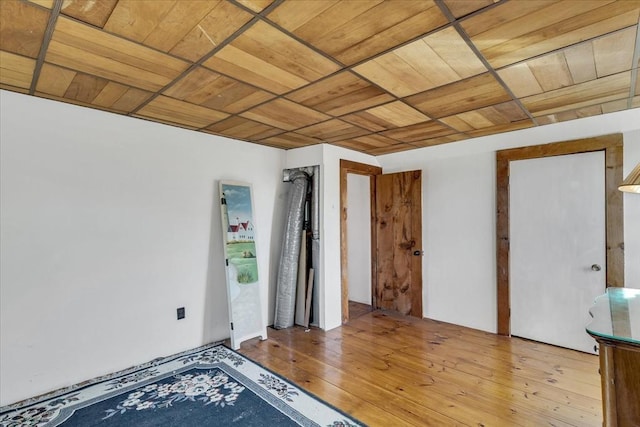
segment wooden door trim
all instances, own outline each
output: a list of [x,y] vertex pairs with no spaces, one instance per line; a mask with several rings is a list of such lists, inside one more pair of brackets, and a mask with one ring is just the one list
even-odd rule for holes
[[510,296],[509,259],[510,255],[509,214],[509,183],[510,161],[601,151],[605,151],[605,164],[606,230],[606,287],[624,287],[624,244],[623,221],[623,195],[617,188],[623,178],[622,164],[623,160],[623,134],[609,135],[563,142],[496,151],[497,192],[496,197],[496,220],[497,298],[497,330],[500,335],[510,335]]
[[341,159],[340,162],[340,246],[341,268],[341,299],[342,323],[346,323],[349,319],[348,267],[347,250],[347,177],[349,173],[360,175],[369,176],[370,180],[370,204],[371,226],[371,275],[372,299],[376,297],[374,292],[377,280],[376,267],[377,266],[375,245],[376,239],[375,216],[375,176],[382,174],[382,168],[377,166],[370,165]]

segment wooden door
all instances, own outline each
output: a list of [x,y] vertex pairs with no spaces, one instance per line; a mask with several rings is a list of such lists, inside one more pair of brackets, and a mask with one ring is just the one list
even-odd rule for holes
[[422,232],[421,171],[413,171],[380,175],[376,176],[376,239],[377,277],[373,303],[374,307],[398,311],[403,314],[422,318]]
[[512,161],[510,166],[511,306],[511,330],[513,335],[594,354],[595,340],[584,331],[591,318],[588,312],[596,297],[604,293],[606,272],[604,150],[585,153]]

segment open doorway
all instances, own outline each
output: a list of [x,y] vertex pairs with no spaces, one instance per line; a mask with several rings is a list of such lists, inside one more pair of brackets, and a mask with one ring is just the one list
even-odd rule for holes
[[[351,294],[350,281],[364,279],[365,284],[370,281],[370,293],[360,297],[364,302],[369,295],[372,309],[384,309],[396,311],[402,314],[422,318],[422,193],[421,189],[422,175],[420,170],[383,174],[379,167],[341,160],[341,199],[341,278],[342,322],[346,323],[350,318],[350,305],[354,307],[357,302]],[[368,215],[370,221],[370,241],[369,248],[349,230],[350,219],[357,221]],[[360,201],[351,201],[368,206],[368,210],[361,206],[355,207],[350,204],[350,181],[352,186],[366,189],[367,177],[369,184],[369,204],[364,194],[360,194]],[[369,253],[370,267],[352,266],[349,260],[366,256],[364,252]],[[364,176],[364,181],[349,179],[350,175]],[[349,255],[351,246],[355,246],[351,259]],[[361,270],[370,269],[369,274]],[[361,230],[359,235],[365,232]]]
[[[373,214],[375,210],[375,176],[382,174],[382,168],[375,166],[344,160],[340,160],[341,252],[342,312],[342,323],[346,323],[350,318],[351,310],[354,317],[366,312],[374,306],[372,293],[376,286],[375,253],[375,227],[371,226],[376,223]],[[362,233],[362,224],[359,224],[357,231],[349,232],[348,227],[349,223],[347,209],[355,203],[361,203],[365,200],[369,200],[365,207],[359,205],[358,210],[365,210],[356,215],[350,215],[355,220],[366,212],[368,218],[370,239],[367,250],[365,241],[352,240]],[[351,258],[357,259],[359,268],[366,268],[361,260],[364,255],[361,251],[367,251],[369,271],[365,272],[353,269],[351,280],[357,279],[359,283],[354,283],[356,291],[356,300],[352,301],[350,311],[350,287],[349,248],[350,244],[354,246]],[[361,287],[368,282],[370,287],[368,293]],[[353,195],[349,195],[349,182],[353,187]],[[363,299],[367,294],[370,301]],[[368,188],[368,196],[364,191]]]
[[372,222],[370,212],[371,185],[369,176],[354,174],[347,174],[347,204],[348,214],[346,219],[347,225],[347,259],[348,269],[347,274],[348,280],[349,318],[354,319],[372,311],[372,291],[371,226]]

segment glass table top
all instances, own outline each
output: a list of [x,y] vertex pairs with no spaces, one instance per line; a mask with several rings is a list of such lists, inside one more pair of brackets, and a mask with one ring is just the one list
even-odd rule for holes
[[586,327],[587,332],[594,336],[640,345],[640,289],[614,287],[610,287],[605,294],[597,297],[593,305],[589,311],[594,320]]

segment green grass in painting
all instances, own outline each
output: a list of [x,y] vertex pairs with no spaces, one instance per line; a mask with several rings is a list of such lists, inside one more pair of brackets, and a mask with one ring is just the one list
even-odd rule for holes
[[227,254],[229,262],[233,263],[237,270],[237,283],[252,283],[258,281],[257,260],[255,256],[256,252],[255,242],[229,242],[227,245]]

